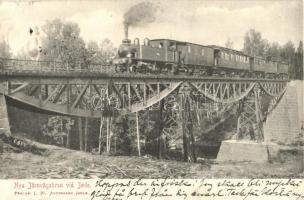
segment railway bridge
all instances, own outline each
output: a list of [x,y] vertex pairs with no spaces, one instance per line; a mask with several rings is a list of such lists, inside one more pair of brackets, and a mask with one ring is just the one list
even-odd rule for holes
[[[254,139],[259,142],[264,140],[263,131],[263,123],[268,115],[276,106],[284,94],[288,80],[258,79],[235,77],[199,76],[174,75],[170,74],[140,74],[118,73],[109,65],[83,65],[76,63],[64,63],[49,61],[39,61],[4,59],[0,59],[0,127],[6,134],[11,135],[6,106],[6,99],[17,101],[44,112],[54,113],[65,115],[92,118],[100,118],[101,122],[117,114],[135,114],[138,126],[138,115],[146,110],[157,110],[161,112],[160,119],[163,123],[159,131],[168,136],[173,137],[178,126],[182,131],[185,160],[195,160],[194,145],[196,139],[192,131],[194,126],[200,123],[202,116],[219,116],[222,122],[234,111],[238,118],[236,125],[237,129],[236,138],[242,138],[242,134],[249,132]],[[265,103],[262,99],[266,96],[271,100]]]

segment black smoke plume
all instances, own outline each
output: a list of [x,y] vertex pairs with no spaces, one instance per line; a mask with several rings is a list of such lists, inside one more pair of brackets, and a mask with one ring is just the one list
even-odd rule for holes
[[125,33],[126,39],[128,36],[128,27],[132,26],[134,27],[139,26],[143,26],[149,23],[151,23],[155,21],[156,17],[156,13],[158,9],[158,7],[154,4],[150,2],[142,2],[140,3],[135,5],[130,8],[124,15],[124,21]]

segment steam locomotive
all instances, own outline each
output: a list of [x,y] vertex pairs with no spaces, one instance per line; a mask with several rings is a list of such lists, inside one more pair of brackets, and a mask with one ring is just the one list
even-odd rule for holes
[[182,74],[204,76],[215,76],[262,78],[283,79],[288,78],[288,64],[279,61],[275,61],[270,58],[264,59],[260,57],[253,57],[242,52],[231,49],[213,45],[206,46],[192,43],[166,39],[156,39],[150,40],[145,38],[142,45],[137,37],[132,44],[128,38],[126,32],[126,39],[123,40],[118,50],[118,53],[113,62],[116,72],[144,73],[161,74]]

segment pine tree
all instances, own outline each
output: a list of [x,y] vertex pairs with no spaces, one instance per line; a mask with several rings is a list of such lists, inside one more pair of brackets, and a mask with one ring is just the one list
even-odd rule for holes
[[295,55],[295,69],[296,77],[294,78],[298,79],[303,80],[303,43],[301,40],[297,49],[297,51]]

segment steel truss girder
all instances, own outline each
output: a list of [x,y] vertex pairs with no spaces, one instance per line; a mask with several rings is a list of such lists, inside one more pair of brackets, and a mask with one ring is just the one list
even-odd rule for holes
[[[161,101],[165,102],[167,108],[164,112],[162,134],[170,140],[183,139],[184,161],[196,161],[195,148],[195,137],[193,134],[193,127],[200,122],[201,112],[214,114],[224,113],[229,109],[238,101],[242,108],[239,111],[237,130],[237,135],[239,139],[244,135],[243,130],[247,131],[252,138],[259,141],[263,141],[263,123],[264,117],[261,111],[261,97],[264,93],[273,97],[273,103],[268,107],[273,109],[285,91],[286,84],[281,82],[261,83],[241,81],[230,82],[222,81],[190,82],[192,81],[181,82],[133,81],[117,82],[110,80],[101,84],[97,84],[91,80],[78,83],[68,81],[48,84],[25,82],[19,82],[3,81],[4,88],[0,88],[2,92],[12,98],[49,111],[69,115],[99,118],[103,116],[107,117],[115,114],[113,111],[123,110],[127,113],[140,111],[157,106]],[[216,105],[216,108],[211,108],[210,105]],[[203,104],[198,107],[199,103]]]
[[198,84],[194,84],[190,83],[191,86],[199,92],[201,93],[208,98],[215,102],[226,103],[233,103],[238,101],[244,98],[252,89],[256,84],[257,83],[247,82],[203,82]]
[[[78,84],[70,83],[69,82],[52,84],[34,84],[19,82],[5,82],[4,93],[12,98],[49,111],[69,115],[92,117],[101,117],[103,108],[111,106],[114,101],[115,105],[114,110],[120,110],[130,112],[137,112],[145,109],[157,103],[177,88],[181,83],[147,82],[120,82],[116,83],[110,80],[107,84],[94,84],[90,81],[89,81]],[[109,104],[104,104],[106,100]]]
[[[7,95],[25,102],[29,101],[33,106],[38,100],[38,107],[47,110],[50,106],[52,111],[70,115],[100,117],[101,104],[102,99],[115,99],[116,109],[132,112],[137,112],[154,106],[163,99],[168,97],[172,93],[178,90],[182,95],[198,93],[199,98],[207,98],[211,101],[223,104],[229,104],[237,102],[247,96],[254,86],[259,85],[263,91],[269,95],[274,96],[284,94],[286,83],[279,81],[258,83],[246,81],[222,81],[217,80],[213,81],[198,82],[194,81],[179,82],[171,83],[173,82],[155,81],[131,81],[126,80],[126,82],[110,80],[101,84],[96,84],[93,79],[76,83],[68,80],[49,84],[33,82],[8,81],[10,80],[3,81],[4,85],[4,93]],[[57,105],[57,101],[60,104],[69,104],[53,110]],[[67,102],[67,96],[71,97]],[[195,106],[191,102],[191,107]],[[31,97],[36,98],[34,101]],[[23,93],[26,91],[27,95]],[[178,89],[182,86],[181,90]],[[174,99],[170,101],[176,101]]]
[[286,82],[263,82],[259,83],[259,84],[262,90],[270,96],[274,97],[278,97],[283,96],[281,95],[285,92],[287,84]]

